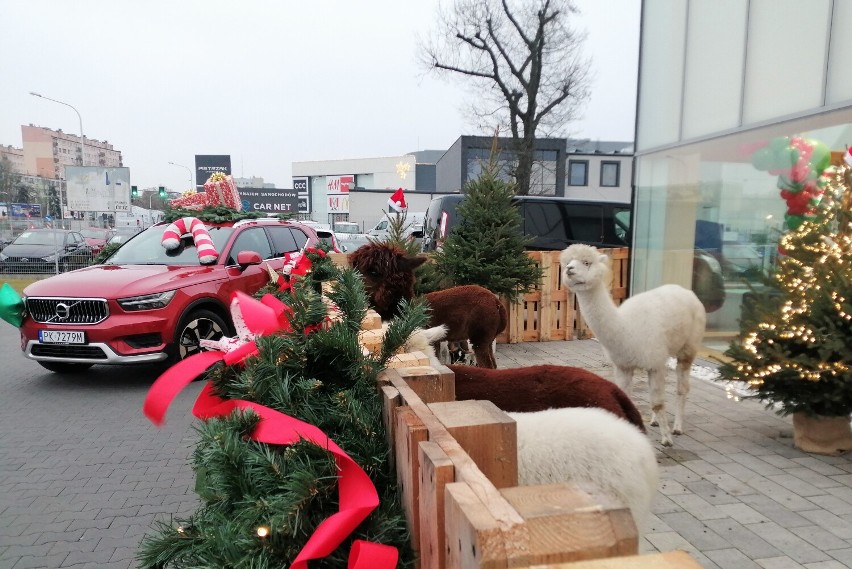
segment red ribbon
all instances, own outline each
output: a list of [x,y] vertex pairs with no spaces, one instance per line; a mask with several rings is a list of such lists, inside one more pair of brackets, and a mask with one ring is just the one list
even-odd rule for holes
[[[369,477],[360,466],[317,427],[259,404],[242,400],[223,400],[212,393],[212,386],[208,383],[198,397],[193,408],[193,415],[203,420],[226,416],[238,409],[250,409],[261,418],[251,435],[252,439],[266,444],[289,445],[304,439],[331,452],[340,473],[338,485],[339,511],[320,523],[290,566],[294,569],[306,569],[309,560],[325,557],[334,551],[379,504],[378,494]],[[217,352],[202,352],[185,359],[169,369],[152,384],[143,406],[143,413],[156,425],[162,425],[169,405],[180,391],[216,362],[237,363],[257,353],[257,347],[253,341],[227,354]],[[259,302],[247,295],[238,292],[241,311],[250,330],[255,333],[262,330],[268,333],[281,329],[273,327],[286,319],[286,311],[277,312],[279,301],[270,295]],[[349,569],[389,569],[396,566],[398,555],[397,548],[356,539],[351,550],[348,565]]]

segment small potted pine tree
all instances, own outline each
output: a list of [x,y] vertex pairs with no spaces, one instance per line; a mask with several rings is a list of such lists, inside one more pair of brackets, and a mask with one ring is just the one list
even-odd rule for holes
[[778,267],[767,281],[768,286],[744,315],[739,336],[725,353],[732,360],[720,368],[720,379],[746,382],[754,396],[773,406],[780,406],[779,413],[793,415],[794,445],[807,452],[833,455],[852,449],[850,418],[852,411],[852,351],[848,348],[852,342],[852,157],[847,153],[847,165],[828,168],[817,181],[820,199],[808,216],[788,225],[793,228],[780,239]]

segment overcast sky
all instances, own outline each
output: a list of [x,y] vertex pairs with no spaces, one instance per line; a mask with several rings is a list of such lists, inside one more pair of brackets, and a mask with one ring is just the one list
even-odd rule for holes
[[[21,147],[21,124],[32,124],[79,134],[79,121],[73,109],[29,95],[31,90],[74,106],[80,112],[85,137],[110,141],[122,154],[133,184],[142,187],[165,185],[176,191],[189,188],[189,172],[169,161],[194,169],[195,154],[231,154],[234,176],[259,176],[279,187],[291,187],[291,162],[401,155],[415,150],[446,149],[462,134],[481,134],[464,121],[461,111],[467,95],[458,85],[424,73],[416,62],[416,39],[434,27],[438,0],[297,1],[225,0],[73,0],[0,0],[0,144]],[[582,13],[577,25],[587,30],[586,52],[592,59],[595,78],[584,118],[568,128],[573,137],[605,140],[633,140],[635,110],[640,0],[577,0]]]

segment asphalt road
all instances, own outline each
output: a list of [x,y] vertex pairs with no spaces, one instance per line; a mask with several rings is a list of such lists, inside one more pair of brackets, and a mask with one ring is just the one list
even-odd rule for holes
[[62,376],[49,372],[21,355],[18,329],[0,320],[0,482],[0,569],[48,568],[103,569],[137,567],[135,558],[141,538],[153,529],[153,519],[168,521],[172,515],[188,516],[197,508],[194,476],[188,459],[194,449],[196,438],[190,408],[203,383],[193,383],[175,399],[162,429],[154,426],[142,415],[141,407],[148,388],[163,370],[162,366],[126,367],[96,366],[79,376]]

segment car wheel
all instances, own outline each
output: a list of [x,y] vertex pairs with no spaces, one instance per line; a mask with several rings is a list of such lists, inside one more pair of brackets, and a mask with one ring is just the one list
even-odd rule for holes
[[228,326],[220,316],[208,310],[200,309],[192,312],[183,320],[178,328],[175,347],[174,360],[179,361],[204,350],[200,346],[201,339],[216,340],[225,336],[228,330]]
[[56,373],[61,373],[70,374],[81,373],[89,369],[94,364],[84,363],[54,362],[42,361],[38,361],[38,364],[50,371]]

